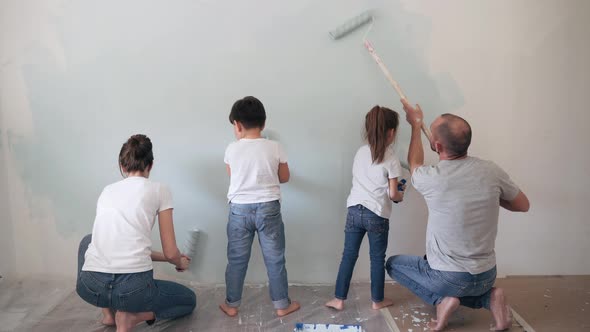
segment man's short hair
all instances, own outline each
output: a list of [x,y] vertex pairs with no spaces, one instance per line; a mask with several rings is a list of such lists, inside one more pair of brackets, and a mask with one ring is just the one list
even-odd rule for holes
[[245,129],[258,128],[263,128],[265,124],[266,116],[264,107],[260,100],[252,96],[248,96],[236,101],[233,105],[229,116],[229,120],[232,124],[236,121],[240,122]]
[[471,128],[468,122],[463,118],[453,114],[447,113],[441,115],[443,122],[435,128],[437,137],[450,156],[462,156],[466,155],[471,142],[472,134]]

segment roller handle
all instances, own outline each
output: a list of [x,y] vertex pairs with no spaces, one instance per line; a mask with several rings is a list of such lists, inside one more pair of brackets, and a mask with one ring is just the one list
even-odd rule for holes
[[[376,52],[372,44],[368,40],[364,40],[364,45],[373,58],[379,66],[385,76],[390,83],[399,95],[401,99],[408,100],[398,83],[393,79],[393,77],[381,59]],[[421,125],[421,129],[429,141],[431,141],[431,133],[428,127],[423,122]]]
[[[403,179],[398,183],[397,187],[398,191],[404,191],[403,188],[403,187],[406,183],[406,181],[407,180]],[[398,204],[399,202],[394,201],[394,203]]]

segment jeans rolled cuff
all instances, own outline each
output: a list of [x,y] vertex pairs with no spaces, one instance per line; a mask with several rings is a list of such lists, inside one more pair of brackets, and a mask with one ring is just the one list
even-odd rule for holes
[[232,302],[230,302],[226,299],[225,301],[226,305],[233,308],[237,308],[240,307],[241,303],[241,300],[236,301]]
[[347,297],[345,296],[341,296],[335,295],[335,298],[341,300],[347,300]]
[[372,299],[372,302],[375,303],[379,303],[383,301],[384,299],[384,297],[379,300]]
[[291,301],[289,298],[285,298],[285,299],[278,300],[276,301],[272,301],[275,309],[280,310],[288,308],[291,303]]

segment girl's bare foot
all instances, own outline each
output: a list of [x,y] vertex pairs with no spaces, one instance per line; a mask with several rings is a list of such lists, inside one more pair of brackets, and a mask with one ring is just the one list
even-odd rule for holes
[[495,321],[495,325],[492,329],[495,331],[502,331],[510,328],[512,324],[511,310],[507,303],[506,297],[504,293],[503,289],[494,287],[491,294],[490,309],[492,313],[493,317]]
[[113,310],[109,308],[102,308],[102,311],[103,317],[101,321],[102,324],[108,326],[115,326],[115,314]]
[[379,302],[373,302],[372,304],[372,308],[376,310],[390,306],[391,306],[394,304],[392,300],[387,298],[384,298],[383,301]]
[[235,317],[238,313],[238,308],[228,306],[227,303],[223,302],[225,303],[220,304],[219,307],[224,313],[230,317]]
[[335,298],[325,303],[326,308],[327,307],[331,308],[341,311],[339,310],[343,310],[344,306],[344,300],[338,299],[339,298]]
[[459,306],[460,302],[458,298],[452,297],[445,297],[436,307],[437,315],[437,319],[432,319],[428,326],[430,330],[435,331],[441,331],[447,326],[449,317]]
[[115,315],[115,321],[117,329],[116,332],[128,332],[132,330],[135,326],[142,322],[155,319],[155,316],[153,312],[149,312],[133,313],[127,312],[117,311]]
[[300,309],[300,304],[296,301],[292,301],[290,305],[287,308],[283,309],[277,309],[276,311],[278,316],[281,317],[285,316]]

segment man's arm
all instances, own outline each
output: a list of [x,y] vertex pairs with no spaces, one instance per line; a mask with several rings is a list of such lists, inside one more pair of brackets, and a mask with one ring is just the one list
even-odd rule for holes
[[526,212],[528,211],[530,207],[530,203],[526,195],[521,191],[519,191],[519,192],[515,198],[511,201],[504,200],[500,199],[500,206],[510,211],[517,212]]
[[406,113],[406,119],[411,126],[412,127],[410,144],[408,154],[408,162],[411,174],[413,174],[415,169],[423,165],[424,163],[424,152],[421,137],[421,127],[423,120],[423,113],[419,105],[414,108],[404,99],[402,99],[403,108]]

